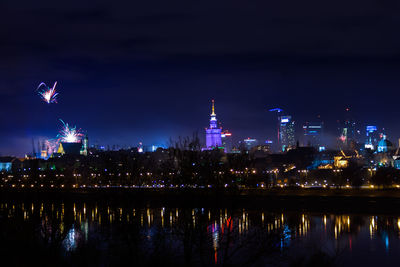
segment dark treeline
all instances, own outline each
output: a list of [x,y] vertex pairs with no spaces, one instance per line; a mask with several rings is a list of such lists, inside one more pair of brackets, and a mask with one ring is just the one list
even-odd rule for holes
[[[186,184],[184,185],[205,185],[222,186],[242,181],[244,176],[251,180],[254,176],[250,170],[252,162],[248,155],[242,154],[234,154],[228,155],[218,150],[201,152],[194,150],[183,150],[177,148],[159,149],[155,152],[149,153],[139,153],[134,150],[108,151],[100,151],[85,157],[81,156],[65,155],[61,157],[51,158],[47,160],[35,159],[26,160],[14,166],[11,172],[2,172],[2,184],[27,184],[61,185],[70,186],[75,184],[98,185],[136,185],[141,186],[158,184],[166,186]],[[246,171],[246,176],[236,175],[231,170],[240,171]]]
[[65,155],[44,160],[38,159],[26,159],[14,164],[10,172],[1,172],[1,185],[8,187],[43,187],[108,186],[146,186],[169,187],[191,186],[198,187],[247,187],[251,188],[260,187],[266,188],[276,186],[298,186],[309,185],[333,187],[341,188],[347,186],[359,187],[363,185],[372,185],[384,187],[398,186],[400,174],[399,170],[389,167],[373,169],[364,164],[365,159],[350,159],[347,167],[323,169],[312,167],[322,154],[311,148],[299,148],[291,150],[285,154],[276,154],[262,153],[258,151],[235,153],[225,153],[221,150],[200,151],[199,145],[188,140],[179,140],[174,148],[164,149],[159,148],[156,152],[139,153],[135,150],[105,151],[92,151],[88,156],[74,155]]
[[346,154],[342,151],[328,151],[318,152],[314,147],[299,147],[280,154],[272,154],[261,147],[255,147],[249,151],[243,148],[239,153],[226,153],[221,149],[201,151],[199,136],[195,133],[192,137],[179,138],[171,141],[168,149],[159,148],[154,152],[139,153],[137,149],[131,149],[115,151],[104,151],[92,149],[87,156],[66,154],[59,157],[52,157],[47,160],[39,159],[14,160],[11,171],[0,173],[2,187],[62,187],[66,188],[88,186],[116,186],[191,187],[234,188],[253,188],[314,186],[319,187],[360,187],[364,185],[382,187],[400,186],[400,171],[389,164],[382,165],[377,168],[370,162],[389,162],[390,157],[385,154],[376,154],[366,151],[363,155],[355,154]]

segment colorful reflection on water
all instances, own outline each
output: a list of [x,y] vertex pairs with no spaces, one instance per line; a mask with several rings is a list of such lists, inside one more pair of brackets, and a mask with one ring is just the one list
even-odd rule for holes
[[4,201],[0,204],[0,222],[2,230],[2,245],[8,253],[13,253],[13,246],[4,242],[22,242],[32,244],[31,249],[39,248],[59,252],[56,260],[67,261],[83,251],[101,258],[102,265],[113,264],[133,253],[136,257],[131,261],[147,264],[162,255],[164,263],[199,265],[242,264],[247,265],[257,264],[288,265],[297,262],[307,262],[317,255],[322,262],[326,260],[337,265],[371,264],[390,265],[400,260],[400,215],[354,214],[330,214],[303,212],[274,212],[257,209],[228,209],[157,207],[140,207],[123,204],[114,204],[75,202],[28,202]]

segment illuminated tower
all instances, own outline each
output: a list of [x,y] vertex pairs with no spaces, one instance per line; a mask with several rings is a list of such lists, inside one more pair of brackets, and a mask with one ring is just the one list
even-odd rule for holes
[[206,148],[208,149],[212,148],[219,147],[222,145],[221,134],[221,129],[217,127],[217,122],[214,105],[214,100],[212,100],[212,112],[210,116],[210,124],[209,128],[206,128]]

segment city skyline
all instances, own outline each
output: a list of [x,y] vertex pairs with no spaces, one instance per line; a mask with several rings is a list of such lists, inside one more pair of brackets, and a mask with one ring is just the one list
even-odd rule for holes
[[[340,140],[343,136],[343,128],[350,122],[354,124],[353,136],[348,140],[357,142],[363,150],[365,144],[367,148],[376,149],[376,143],[374,147],[370,147],[371,141],[368,137],[371,126],[378,135],[375,143],[383,138],[382,133],[387,138],[387,131],[384,127],[376,126],[372,126],[366,122],[359,122],[353,119],[346,119],[351,109],[346,107],[343,111],[342,119],[335,122],[326,122],[320,117],[302,122],[297,121],[292,116],[280,109],[273,109],[268,111],[274,111],[278,110],[278,126],[276,123],[276,116],[272,118],[271,127],[269,131],[273,133],[269,136],[264,136],[255,134],[241,135],[237,135],[229,133],[230,138],[235,141],[230,145],[238,149],[241,142],[245,141],[245,138],[256,137],[257,144],[263,145],[272,143],[277,152],[292,148],[299,144],[302,146],[310,146],[334,149],[345,149],[349,147],[347,140]],[[214,112],[214,98],[210,101],[212,106],[211,113],[211,118],[209,128],[206,128],[206,132],[211,129],[219,131],[219,141],[207,141],[206,133],[198,130],[190,132],[185,136],[165,137],[163,141],[145,143],[145,147],[156,146],[167,147],[171,145],[171,140],[178,140],[178,138],[189,136],[194,133],[198,134],[200,138],[200,142],[204,149],[211,149],[217,146],[210,144],[215,142],[222,145],[221,136],[223,136],[229,127],[223,127],[223,122],[216,120],[216,115]],[[69,131],[68,126],[60,119],[64,126],[60,128],[58,123],[58,133],[52,136],[40,137],[31,137],[29,145],[25,147],[26,151],[22,154],[17,156],[29,155],[33,151],[37,151],[40,155],[39,147],[43,146],[49,141],[55,142],[58,138],[57,147],[61,140],[74,143],[83,141],[83,137],[91,134],[86,130],[78,129],[71,127],[72,132],[79,131],[78,137],[71,137],[64,131]],[[98,148],[102,147],[105,149],[125,149],[144,146],[142,140],[128,144],[113,143],[113,144],[102,143],[96,140],[90,145]],[[318,138],[318,142],[310,142],[309,131],[310,121],[314,121],[311,125],[317,121],[323,125],[323,130],[312,138]],[[287,134],[282,132],[286,132],[287,123],[293,124],[290,129],[291,141],[283,140]],[[390,135],[390,139],[397,147],[397,139]],[[328,132],[325,128],[326,124],[331,126]],[[65,140],[65,138],[73,138],[77,140],[71,141]],[[17,154],[3,154],[2,156],[10,155],[14,156]],[[355,131],[359,133],[355,137]],[[275,135],[278,130],[278,137]],[[352,113],[351,117],[355,117]],[[61,135],[68,135],[63,137]],[[310,127],[315,128],[315,126]]]

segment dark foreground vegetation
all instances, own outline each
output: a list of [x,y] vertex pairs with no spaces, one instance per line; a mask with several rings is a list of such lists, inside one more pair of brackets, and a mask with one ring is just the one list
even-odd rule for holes
[[239,188],[308,187],[350,188],[371,187],[387,188],[400,187],[400,170],[396,169],[392,157],[382,154],[371,154],[348,156],[341,155],[340,151],[329,151],[319,152],[311,147],[300,147],[283,154],[271,154],[263,150],[245,151],[236,154],[226,153],[222,150],[201,151],[189,144],[181,148],[159,149],[155,152],[139,153],[135,150],[107,151],[91,151],[88,156],[74,155],[67,155],[46,159],[9,159],[12,168],[0,172],[0,187],[7,188],[54,188],[111,187],[136,187],[171,188],[191,187],[200,188]]

